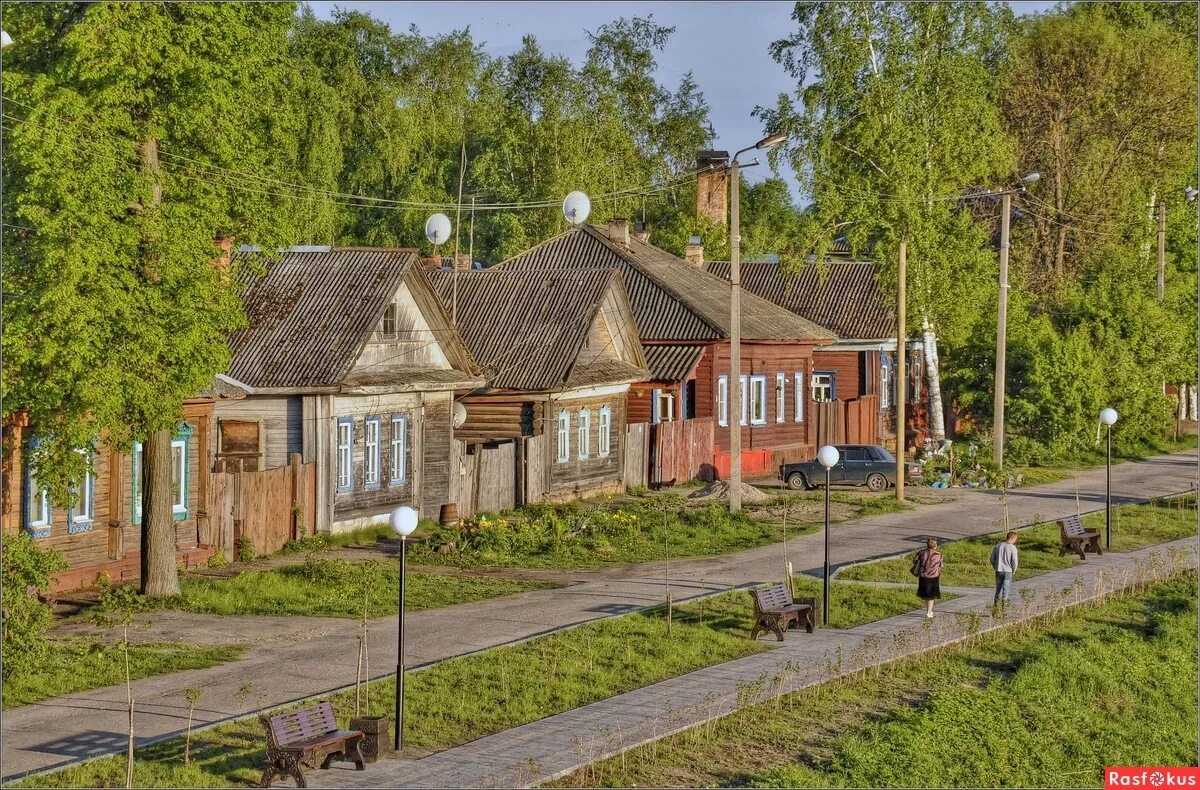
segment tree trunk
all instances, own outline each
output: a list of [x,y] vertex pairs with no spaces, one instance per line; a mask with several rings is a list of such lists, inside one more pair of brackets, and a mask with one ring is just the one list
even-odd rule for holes
[[1197,388],[1195,384],[1189,383],[1187,389],[1187,396],[1186,400],[1187,406],[1187,419],[1193,421],[1197,421]]
[[923,320],[923,352],[929,391],[928,396],[929,424],[932,440],[939,445],[946,439],[943,402],[940,384],[940,373],[938,357],[936,336],[926,316]]
[[1187,408],[1189,384],[1186,382],[1181,382],[1177,384],[1177,403],[1176,418],[1181,421],[1187,419]]
[[172,472],[172,431],[160,430],[151,434],[144,444],[143,491],[142,558],[141,592],[148,597],[167,597],[180,594],[176,561],[176,539],[173,512]]

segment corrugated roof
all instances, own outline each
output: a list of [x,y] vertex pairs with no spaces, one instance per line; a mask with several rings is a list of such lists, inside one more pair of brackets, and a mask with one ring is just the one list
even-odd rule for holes
[[657,381],[680,381],[686,378],[696,365],[703,353],[704,347],[699,345],[649,344],[642,347],[651,373],[651,379]]
[[[526,390],[548,390],[577,385],[571,378],[573,366],[600,306],[618,276],[612,268],[601,267],[574,271],[552,270],[505,270],[461,271],[457,273],[458,328],[472,355],[494,388]],[[455,272],[427,269],[425,273],[446,305],[451,304]]]
[[[874,264],[867,262],[831,262],[822,267],[807,265],[794,275],[785,274],[777,264],[744,261],[741,266],[742,285],[745,289],[809,320],[831,329],[844,339],[880,339],[893,337],[896,330],[894,314],[884,300],[876,281]],[[706,265],[711,273],[728,281],[729,261],[712,261]]]
[[[613,242],[603,229],[581,224],[498,265],[505,269],[560,269],[619,268],[625,280],[642,340],[710,340],[728,337],[730,324],[730,289],[728,283],[659,248],[631,236],[628,246]],[[748,340],[831,340],[834,336],[831,332],[752,294],[744,294],[742,301],[742,336]]]

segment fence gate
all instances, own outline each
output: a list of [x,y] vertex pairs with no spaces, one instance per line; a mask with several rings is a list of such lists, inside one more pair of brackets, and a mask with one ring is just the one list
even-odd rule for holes
[[643,487],[647,485],[647,470],[649,465],[650,451],[650,425],[643,423],[627,425],[625,441],[624,472],[623,481],[626,487]]
[[674,482],[681,483],[697,478],[712,480],[715,475],[713,463],[714,431],[712,418],[695,418],[686,420],[660,423],[652,426],[651,458],[652,462],[652,481],[657,484]]
[[211,526],[209,532],[219,532],[222,549],[236,549],[236,540],[247,540],[259,556],[276,552],[289,540],[312,533],[315,522],[316,478],[315,463],[302,464],[299,454],[292,454],[290,466],[258,471],[241,471],[241,461],[219,461],[210,482],[210,521],[214,525],[221,521],[221,527]]

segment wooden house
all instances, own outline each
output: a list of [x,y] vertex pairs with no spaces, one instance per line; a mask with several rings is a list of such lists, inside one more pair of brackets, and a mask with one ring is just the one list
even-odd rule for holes
[[[582,272],[599,268],[622,273],[651,375],[631,387],[628,400],[629,422],[657,423],[710,417],[714,423],[711,458],[716,474],[727,475],[730,427],[736,415],[730,415],[730,286],[702,267],[702,255],[682,259],[650,244],[646,231],[631,232],[626,220],[614,220],[606,228],[580,225],[498,265],[508,271],[546,269]],[[744,469],[748,474],[771,471],[779,462],[812,456],[815,438],[809,423],[809,386],[814,350],[835,340],[834,333],[749,292],[742,295],[742,367],[739,375],[743,407],[740,417]]]
[[585,271],[491,270],[455,272],[441,270],[427,272],[447,308],[457,313],[456,323],[488,387],[461,399],[467,413],[454,436],[476,450],[512,444],[518,476],[511,502],[558,500],[623,488],[626,421],[626,398],[630,383],[648,376],[628,296],[619,273],[609,268]]
[[[784,271],[777,262],[743,262],[741,266],[742,288],[838,334],[836,341],[815,351],[812,373],[808,382],[813,403],[839,402],[845,406],[844,433],[827,437],[834,442],[865,442],[894,444],[895,424],[896,318],[878,286],[875,263],[849,260],[837,254],[823,266],[808,265],[793,274]],[[923,361],[919,341],[909,341],[907,362],[910,433],[919,433],[924,427]],[[728,281],[728,261],[707,262],[706,270]],[[834,253],[845,253],[843,242]],[[867,411],[874,411],[878,418],[872,419]]]
[[[26,459],[28,451],[38,442],[36,426],[29,426],[19,413],[5,425],[4,449],[3,531],[6,535],[22,529],[44,546],[61,552],[69,567],[55,578],[53,590],[64,591],[92,585],[105,576],[112,581],[137,580],[140,575],[141,539],[141,444],[135,444],[131,453],[119,453],[100,441],[90,450],[92,471],[76,487],[78,501],[69,507],[53,501],[39,485]],[[173,438],[173,508],[178,562],[191,566],[205,561],[213,554],[216,541],[208,506],[212,464],[216,448],[214,430],[214,405],[234,402],[245,396],[245,387],[225,376],[219,376],[209,388],[183,403],[183,417]]]
[[[470,356],[431,287],[414,250],[358,248],[297,248],[268,263],[247,281],[243,299],[250,326],[232,336],[230,375],[247,384],[251,392],[243,401],[218,405],[215,435],[219,462],[260,470],[286,466],[294,453],[315,467],[315,531],[344,531],[383,521],[397,505],[411,505],[423,516],[437,518],[440,506],[448,501],[454,391],[479,386]],[[259,254],[243,250],[237,256],[245,260]]]

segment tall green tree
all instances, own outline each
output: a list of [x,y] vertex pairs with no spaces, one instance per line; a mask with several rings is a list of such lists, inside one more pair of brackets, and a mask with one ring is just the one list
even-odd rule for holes
[[[772,45],[772,54],[798,82],[794,95],[781,95],[775,107],[757,111],[767,127],[790,135],[785,155],[815,204],[808,222],[810,245],[821,260],[831,239],[844,235],[857,251],[871,243],[885,292],[895,293],[897,252],[901,239],[909,246],[909,312],[925,332],[928,360],[936,359],[932,342],[936,331],[952,355],[970,335],[983,302],[995,297],[986,284],[994,267],[983,230],[959,210],[955,197],[968,185],[991,185],[1012,173],[1012,149],[995,102],[995,69],[1003,52],[1010,16],[1004,7],[988,3],[797,2],[793,15],[798,30]],[[940,389],[931,378],[931,418],[940,419]]]
[[331,231],[331,215],[321,195],[280,185],[304,177],[327,181],[335,169],[322,153],[333,127],[312,102],[326,99],[324,86],[287,55],[287,38],[295,11],[293,4],[180,3],[14,4],[5,8],[5,28],[17,42],[5,50],[4,221],[31,229],[5,243],[5,290],[16,295],[4,301],[4,410],[26,409],[42,440],[30,461],[58,500],[67,500],[89,457],[76,452],[100,439],[121,450],[144,441],[143,590],[152,596],[177,593],[170,442],[186,399],[206,387],[229,362],[225,334],[244,321],[232,273],[214,265],[214,238],[233,238],[270,249]]

